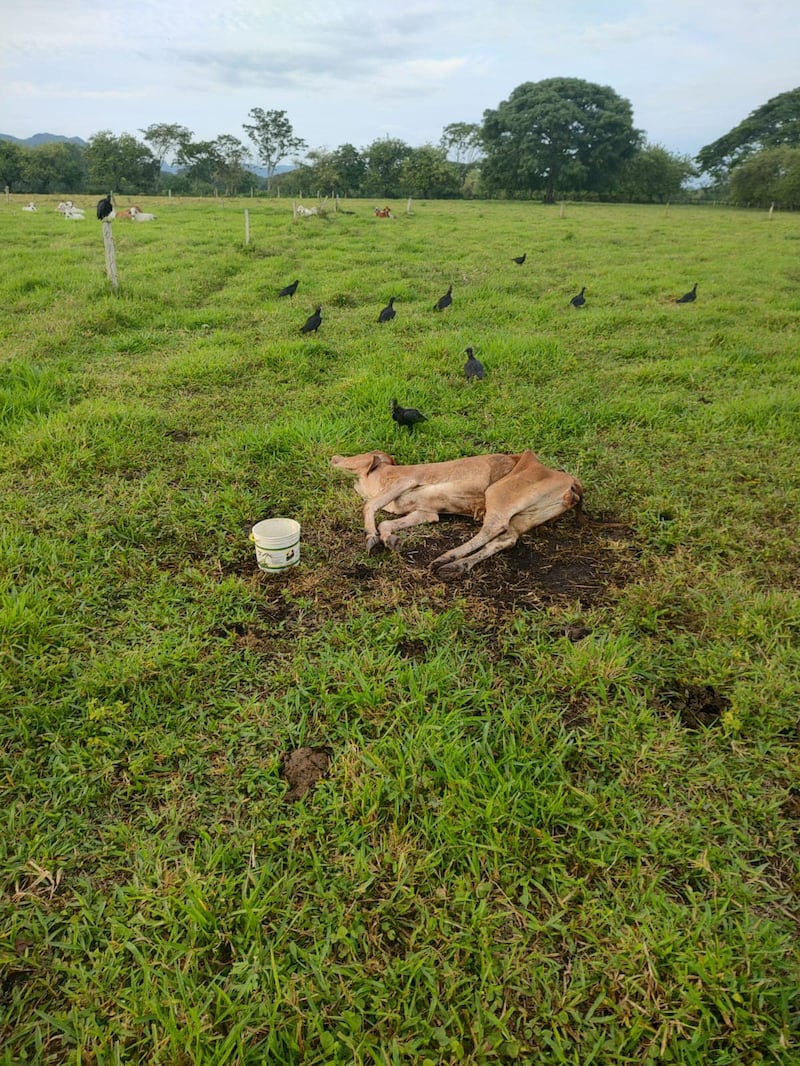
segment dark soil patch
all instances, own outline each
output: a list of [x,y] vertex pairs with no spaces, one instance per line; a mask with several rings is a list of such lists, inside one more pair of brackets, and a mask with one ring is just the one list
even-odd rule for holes
[[284,802],[295,802],[307,793],[327,772],[331,759],[331,748],[305,746],[284,755],[281,761],[280,775],[290,787],[284,797]]
[[[576,602],[585,608],[598,603],[611,588],[628,580],[635,563],[632,551],[620,552],[620,542],[629,543],[632,532],[622,524],[611,521],[599,521],[582,525],[569,518],[563,522],[539,527],[522,538],[514,547],[483,562],[453,584],[469,594],[491,600],[496,606],[521,607],[541,607],[556,603]],[[408,568],[408,574],[418,585],[442,581],[430,567],[434,559],[472,536],[474,531],[470,523],[458,519],[442,521],[424,541],[400,554]]]
[[408,639],[397,642],[396,649],[397,653],[404,658],[417,661],[421,661],[425,660],[428,650],[427,646],[422,640],[416,639]]
[[658,706],[677,714],[686,728],[695,730],[712,726],[718,722],[723,712],[731,706],[728,696],[718,693],[712,685],[685,684],[678,682],[673,689],[661,693],[658,698]]
[[[534,529],[512,548],[481,563],[458,581],[445,582],[430,565],[435,558],[473,536],[477,526],[466,519],[443,519],[440,523],[410,531],[397,552],[386,551],[369,557],[365,552],[363,533],[353,524],[325,518],[303,527],[300,565],[277,575],[258,570],[254,552],[245,543],[233,561],[219,565],[220,574],[234,573],[259,584],[261,619],[244,630],[233,625],[230,632],[238,645],[256,651],[273,646],[277,627],[295,632],[317,629],[331,619],[366,610],[379,617],[409,604],[443,611],[459,601],[469,613],[473,624],[493,630],[505,613],[521,610],[542,611],[572,607],[573,618],[559,625],[556,618],[551,635],[579,642],[591,632],[574,617],[574,608],[588,609],[608,601],[620,588],[641,576],[633,532],[627,525],[603,515],[581,525],[568,515],[564,521]],[[397,653],[410,660],[424,660],[430,649],[410,640],[398,644]],[[245,542],[252,523],[243,523],[241,540]]]
[[165,433],[165,437],[166,437],[176,443],[186,443],[198,435],[194,432],[183,430],[170,430]]
[[781,806],[781,812],[786,819],[800,822],[800,789],[794,788],[790,788],[789,793]]

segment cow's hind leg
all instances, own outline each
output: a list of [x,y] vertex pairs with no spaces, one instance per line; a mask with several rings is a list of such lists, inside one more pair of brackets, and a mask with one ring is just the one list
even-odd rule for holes
[[[470,554],[461,553],[460,557],[451,560],[438,567],[437,576],[446,580],[451,580],[462,576],[469,572],[477,563],[507,548],[511,547],[517,542],[519,534],[512,529],[508,529]],[[434,561],[434,565],[438,565],[438,561]],[[447,553],[451,558],[453,553]],[[439,558],[446,559],[447,555]],[[463,544],[462,549],[468,546]]]
[[385,520],[380,523],[378,530],[381,542],[387,547],[393,550],[398,549],[399,543],[396,533],[401,530],[425,523],[432,523],[440,521],[438,512],[419,509],[394,520]]
[[[431,565],[437,568],[443,565],[462,558],[470,554],[496,538],[504,535],[508,529],[508,524],[495,518],[490,520],[486,520],[478,533],[462,544],[446,552],[434,559]],[[513,534],[516,541],[517,534]]]

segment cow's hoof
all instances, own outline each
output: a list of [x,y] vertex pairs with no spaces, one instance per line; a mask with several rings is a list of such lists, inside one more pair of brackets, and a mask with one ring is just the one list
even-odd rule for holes
[[375,535],[367,538],[366,545],[367,554],[371,555],[375,554],[383,549],[384,545],[379,536]]
[[463,562],[455,561],[446,564],[438,568],[436,573],[439,578],[446,581],[453,581],[462,578],[469,568]]

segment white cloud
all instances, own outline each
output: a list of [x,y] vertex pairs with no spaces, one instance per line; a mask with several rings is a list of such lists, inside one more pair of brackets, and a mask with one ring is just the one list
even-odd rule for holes
[[134,7],[119,0],[6,0],[3,22],[4,53],[0,81],[0,131],[24,137],[43,129],[86,137],[100,129],[136,130],[156,121],[181,122],[205,138],[228,132],[239,135],[248,110],[255,106],[286,109],[295,128],[311,145],[364,144],[388,131],[414,144],[436,139],[450,121],[477,121],[521,83],[556,76],[577,77],[611,86],[632,102],[636,125],[670,149],[692,152],[722,134],[770,97],[797,86],[800,27],[795,0],[669,0],[561,0],[557,6],[541,0],[307,0],[295,6],[281,0],[140,0]]

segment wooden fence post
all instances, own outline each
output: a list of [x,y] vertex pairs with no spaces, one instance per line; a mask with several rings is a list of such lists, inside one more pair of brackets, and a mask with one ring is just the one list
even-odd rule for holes
[[244,212],[245,222],[245,244],[249,246],[250,240],[250,223],[249,210],[245,208]]
[[103,236],[107,274],[112,288],[115,293],[118,289],[118,278],[111,222],[107,220],[103,220]]

